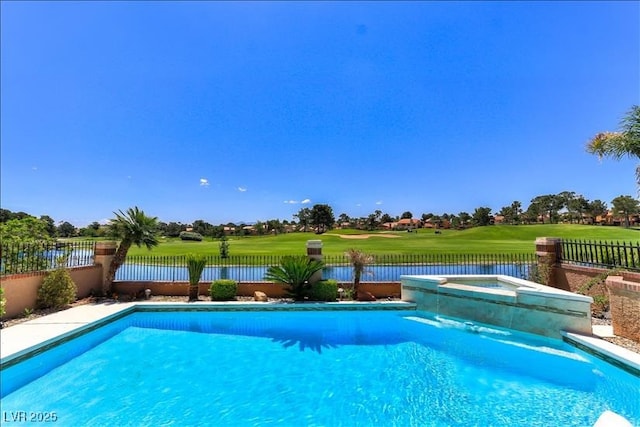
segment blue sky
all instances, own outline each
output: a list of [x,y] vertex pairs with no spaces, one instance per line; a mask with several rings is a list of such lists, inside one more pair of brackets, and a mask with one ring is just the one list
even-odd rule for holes
[[377,209],[390,214],[457,213],[485,206],[496,211],[518,199],[526,208],[533,196],[571,191],[609,203],[616,195],[636,195],[633,159],[600,161],[584,151],[590,137],[603,130],[616,130],[620,119],[631,106],[640,103],[640,2],[9,2],[1,2],[1,206],[6,209],[44,215],[80,226],[114,217],[112,212],[137,206],[164,222],[203,219],[212,223],[288,219],[300,209],[320,202],[331,205],[336,215],[365,216]]

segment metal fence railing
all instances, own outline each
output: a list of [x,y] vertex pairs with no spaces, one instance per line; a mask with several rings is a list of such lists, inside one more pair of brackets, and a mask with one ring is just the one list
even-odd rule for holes
[[59,266],[74,267],[93,265],[94,261],[95,242],[89,241],[79,241],[75,242],[41,242],[19,243],[1,243],[0,248],[0,275],[18,274],[50,270]]
[[619,268],[634,271],[640,271],[640,242],[608,242],[584,240],[563,240],[558,245],[559,260],[566,263],[607,268]]
[[[501,274],[528,279],[537,260],[535,254],[383,254],[374,256],[374,261],[366,270],[362,280],[376,282],[399,281],[402,274]],[[0,244],[0,275],[6,275],[50,270],[58,265],[62,258],[62,266],[71,267],[94,265],[95,241],[75,241],[69,242],[6,243]],[[640,242],[611,242],[564,239],[558,243],[559,262],[604,268],[619,268],[640,272]],[[187,281],[186,256],[128,256],[116,275],[116,280],[169,281]],[[262,281],[268,267],[279,264],[281,256],[266,255],[262,256],[232,256],[225,258],[218,256],[209,256],[202,280],[207,281],[223,278],[229,278],[242,282]],[[340,281],[352,281],[352,268],[347,257],[343,255],[328,255],[323,258],[326,266],[323,271],[323,277]]]
[[[480,254],[420,254],[404,255],[388,254],[375,256],[373,263],[366,268],[362,280],[374,282],[400,282],[400,275],[413,274],[480,274],[507,275],[527,279],[537,261],[535,254],[492,255]],[[186,264],[186,256],[129,256],[117,272],[116,280],[123,281],[188,281],[188,275]],[[226,258],[215,256],[209,256],[201,280],[208,281],[219,279],[231,279],[241,282],[262,282],[269,266],[279,264],[281,256],[233,256]],[[323,271],[323,278],[345,282],[353,280],[353,269],[346,256],[324,256],[325,267]]]

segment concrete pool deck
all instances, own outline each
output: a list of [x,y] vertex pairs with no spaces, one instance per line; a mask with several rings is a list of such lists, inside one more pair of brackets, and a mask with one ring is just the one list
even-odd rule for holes
[[[34,319],[0,330],[0,358],[3,364],[39,348],[80,332],[98,322],[103,322],[137,311],[162,310],[183,310],[187,308],[202,310],[223,310],[227,311],[254,310],[266,311],[295,310],[415,310],[416,304],[398,301],[353,302],[285,304],[264,302],[254,303],[236,301],[219,303],[205,302],[194,303],[180,302],[138,302],[86,304]],[[630,367],[633,371],[640,372],[640,354],[600,339],[601,336],[613,336],[611,326],[593,326],[593,336],[570,333],[563,334],[571,344],[577,343],[579,347],[585,347]]]

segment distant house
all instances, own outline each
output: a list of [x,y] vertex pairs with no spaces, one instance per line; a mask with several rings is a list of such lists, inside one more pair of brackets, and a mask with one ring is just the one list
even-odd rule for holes
[[451,223],[449,220],[445,219],[435,220],[435,221],[431,218],[430,218],[426,220],[422,226],[424,228],[429,228],[433,229],[435,228],[450,229],[451,227]]
[[[605,214],[596,216],[595,222],[600,225],[623,226],[625,225],[625,218],[622,214],[614,215],[614,211],[610,210]],[[629,226],[635,226],[640,224],[640,214],[630,214],[629,217]]]
[[404,218],[399,220],[396,224],[396,225],[395,229],[400,230],[404,230],[421,228],[421,220],[413,218]]
[[590,225],[594,224],[594,219],[592,215],[586,213],[582,213],[581,216],[581,223],[586,224],[590,224]]
[[297,227],[295,224],[288,224],[284,226],[284,229],[285,233],[295,232]]

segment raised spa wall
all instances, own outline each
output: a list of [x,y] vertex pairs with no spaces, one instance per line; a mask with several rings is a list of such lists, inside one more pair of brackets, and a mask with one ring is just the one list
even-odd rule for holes
[[[417,309],[463,320],[482,323],[560,339],[563,331],[591,335],[591,297],[577,294],[507,276],[436,276],[402,275],[401,280],[402,301],[416,302]],[[491,288],[455,283],[456,277],[460,279],[494,279],[507,284],[512,289]]]

